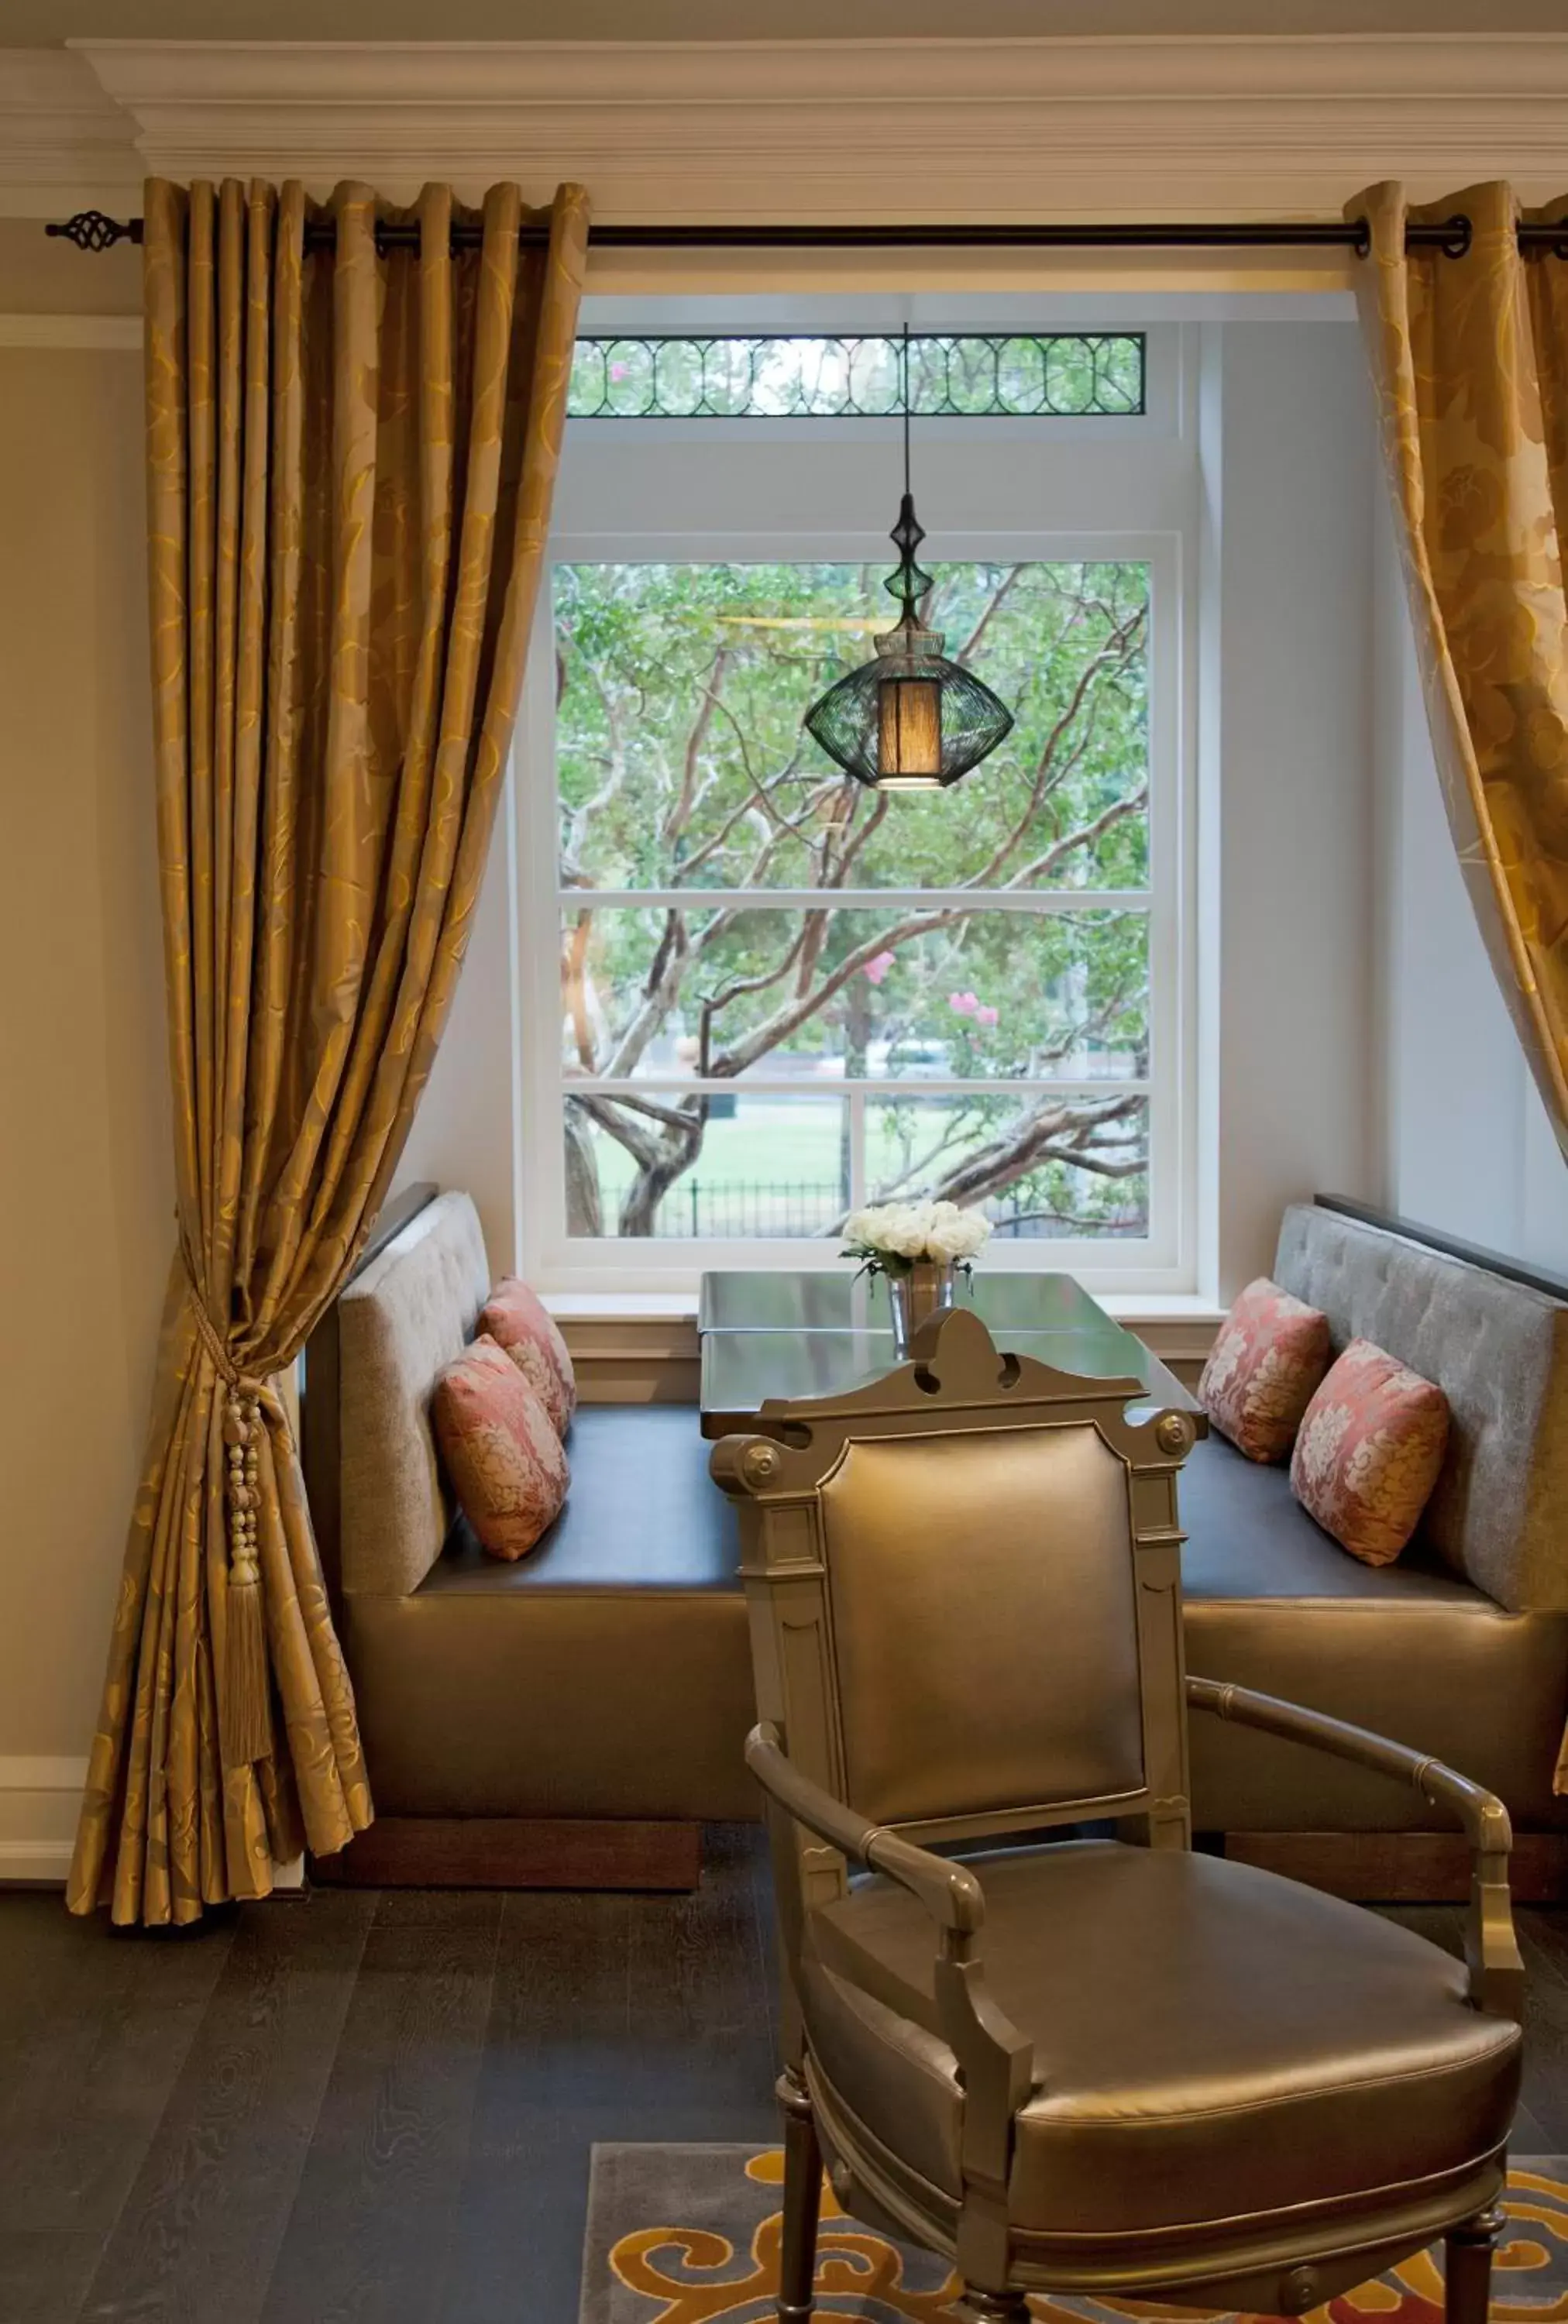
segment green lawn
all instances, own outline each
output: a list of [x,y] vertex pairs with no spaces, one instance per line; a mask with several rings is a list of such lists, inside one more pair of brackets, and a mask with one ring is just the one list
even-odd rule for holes
[[[699,1160],[666,1198],[668,1207],[688,1232],[694,1185],[699,1218],[709,1198],[733,1200],[745,1191],[761,1205],[775,1195],[795,1213],[796,1225],[779,1224],[779,1231],[809,1231],[833,1218],[848,1200],[842,1147],[844,1102],[833,1097],[741,1098],[734,1116],[709,1120]],[[607,1214],[616,1209],[636,1174],[630,1155],[612,1139],[602,1133],[595,1138],[603,1199]],[[872,1107],[867,1115],[867,1166],[873,1185],[892,1175],[901,1164],[902,1152],[888,1115]],[[922,1123],[927,1140],[934,1134],[934,1124]]]

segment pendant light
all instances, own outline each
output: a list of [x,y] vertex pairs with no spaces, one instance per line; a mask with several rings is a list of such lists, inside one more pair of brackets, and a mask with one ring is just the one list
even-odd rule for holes
[[1014,724],[1012,714],[972,672],[944,658],[945,638],[922,623],[916,607],[933,580],[916,562],[916,551],[926,536],[917,519],[910,483],[909,329],[904,326],[901,368],[904,445],[904,488],[899,519],[890,536],[899,553],[899,567],[883,586],[901,604],[900,619],[892,630],[873,639],[877,659],[837,681],[805,715],[805,728],[836,763],[859,780],[882,792],[930,791],[952,786],[998,746]]

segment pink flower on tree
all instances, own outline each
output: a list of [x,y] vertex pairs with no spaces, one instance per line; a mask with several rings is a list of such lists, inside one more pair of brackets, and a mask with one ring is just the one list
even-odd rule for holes
[[948,1005],[954,1012],[962,1015],[974,1016],[980,1006],[976,994],[971,991],[964,992],[953,992],[948,995]]
[[988,1028],[995,1027],[999,1020],[999,1011],[996,1007],[990,1005],[980,1005],[974,1011],[976,1021],[979,1025]]
[[883,950],[864,964],[862,973],[873,985],[879,987],[895,961],[896,954],[891,950]]

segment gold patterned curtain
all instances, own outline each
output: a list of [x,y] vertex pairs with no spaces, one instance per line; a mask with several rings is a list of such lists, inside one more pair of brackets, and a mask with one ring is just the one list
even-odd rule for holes
[[[520,249],[521,195],[503,185],[484,198],[482,246],[452,253],[450,191],[429,187],[412,211],[391,212],[354,183],[318,211],[300,186],[148,184],[144,260],[152,631],[157,800],[180,1222],[147,1459],[132,1524],[67,1901],[84,1914],[107,1891],[116,1922],[189,1923],[212,1903],[267,1893],[275,1859],[338,1849],[373,1817],[350,1690],[323,1590],[291,1425],[275,1385],[341,1286],[387,1190],[438,1045],[468,938],[512,730],[559,449],[588,226],[586,196],[565,186],[546,215],[548,247]],[[377,252],[377,224],[413,226],[412,246]],[[306,248],[308,222],[334,226],[334,246]]]
[[[1425,208],[1408,208],[1398,185],[1376,186],[1347,206],[1346,216],[1370,220],[1371,253],[1360,270],[1358,294],[1379,395],[1385,455],[1394,486],[1424,689],[1446,810],[1470,899],[1529,1063],[1564,1152],[1568,1154],[1568,613],[1562,546],[1568,534],[1568,260],[1544,251],[1521,256],[1515,230],[1522,216],[1550,223],[1568,217],[1568,199],[1523,214],[1506,184],[1480,185]],[[1472,224],[1465,254],[1404,247],[1407,219],[1438,223],[1462,213]]]

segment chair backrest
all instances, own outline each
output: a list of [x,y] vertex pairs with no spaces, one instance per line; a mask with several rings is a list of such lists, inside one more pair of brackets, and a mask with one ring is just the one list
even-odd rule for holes
[[925,1328],[913,1363],[844,1397],[763,1407],[758,1434],[726,1438],[715,1449],[711,1471],[739,1508],[760,1714],[780,1728],[789,1755],[801,1770],[866,1817],[922,1838],[960,1838],[1102,1815],[1141,1820],[1150,1837],[1184,1846],[1188,1836],[1176,1475],[1195,1436],[1192,1417],[1174,1410],[1130,1425],[1123,1406],[1148,1393],[1136,1379],[1083,1379],[998,1351],[972,1310],[955,1310]]

